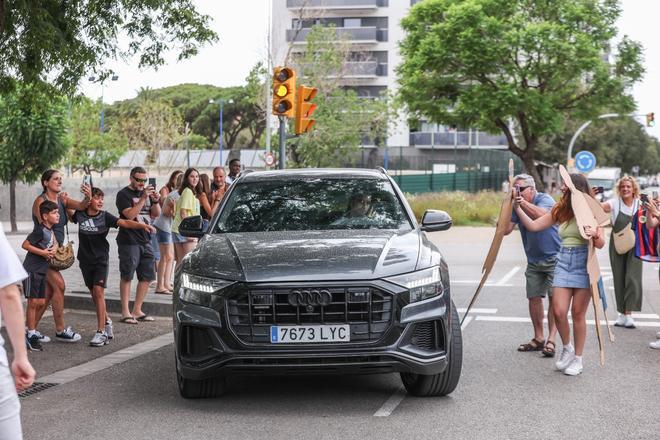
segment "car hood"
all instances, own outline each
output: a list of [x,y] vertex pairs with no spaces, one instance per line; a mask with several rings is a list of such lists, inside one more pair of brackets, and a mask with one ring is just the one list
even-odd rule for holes
[[420,233],[415,230],[402,232],[381,230],[358,231],[354,230],[327,231],[301,231],[234,233],[207,235],[200,242],[196,250],[189,254],[184,264],[184,270],[200,275],[247,282],[352,280],[375,279],[415,270],[420,252]]

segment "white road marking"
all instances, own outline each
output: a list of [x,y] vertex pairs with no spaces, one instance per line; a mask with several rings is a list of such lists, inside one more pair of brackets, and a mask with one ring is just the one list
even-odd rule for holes
[[[502,322],[510,322],[527,323],[531,323],[531,319],[524,317],[512,317],[490,316],[480,316],[475,316],[475,321]],[[642,327],[660,327],[660,322],[656,321],[638,321],[635,326]],[[595,325],[595,320],[586,320],[588,325]],[[605,320],[601,320],[600,322],[601,326],[606,324]],[[610,325],[614,326],[613,325],[614,320],[610,320]],[[544,323],[547,323],[547,319],[544,319]],[[570,318],[568,322],[573,322]]]
[[406,392],[404,388],[401,387],[396,390],[380,408],[374,413],[373,417],[388,417],[397,407],[406,396]]
[[[476,313],[483,314],[496,314],[498,309],[494,308],[472,308],[470,313],[478,314]],[[465,313],[467,310],[467,308],[459,308],[456,310],[460,313]]]
[[135,358],[173,343],[173,333],[168,333],[138,344],[137,344],[85,363],[80,365],[56,372],[50,375],[38,378],[38,382],[49,383],[64,384],[85,376],[92,374],[118,364]]
[[[451,280],[452,285],[453,284],[471,284],[476,285],[480,283],[480,280]],[[512,287],[515,285],[511,284],[500,284],[487,282],[483,286],[490,287]]]
[[515,266],[501,279],[494,285],[498,286],[502,286],[507,284],[516,274],[521,268],[520,266]]
[[633,318],[642,319],[660,319],[660,316],[657,314],[649,314],[637,313],[633,312],[632,315]]
[[466,317],[462,325],[461,326],[461,330],[464,330],[467,326],[474,318],[471,316],[467,316],[469,317]]

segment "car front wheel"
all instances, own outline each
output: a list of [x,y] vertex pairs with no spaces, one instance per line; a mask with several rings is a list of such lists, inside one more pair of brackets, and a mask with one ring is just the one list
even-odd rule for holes
[[440,396],[447,395],[454,391],[459,381],[462,367],[462,336],[459,316],[452,300],[451,307],[451,335],[450,346],[448,352],[448,362],[447,367],[444,372],[433,375],[426,375],[411,373],[401,373],[401,379],[407,391],[412,395],[421,397]]

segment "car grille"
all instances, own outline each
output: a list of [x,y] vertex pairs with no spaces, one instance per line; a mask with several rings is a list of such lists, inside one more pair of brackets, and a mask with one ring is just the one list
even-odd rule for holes
[[350,324],[351,334],[350,342],[366,342],[379,340],[389,327],[392,320],[392,311],[393,299],[392,295],[371,287],[314,287],[314,290],[324,290],[331,294],[327,305],[290,305],[289,296],[296,288],[273,289],[249,288],[229,295],[227,299],[227,308],[230,326],[236,335],[245,343],[269,343],[270,325],[293,325]]

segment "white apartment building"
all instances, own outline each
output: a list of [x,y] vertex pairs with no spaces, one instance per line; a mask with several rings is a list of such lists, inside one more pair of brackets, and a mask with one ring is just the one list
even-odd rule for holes
[[[347,65],[346,86],[355,90],[359,96],[376,97],[387,90],[395,93],[398,87],[395,69],[401,61],[398,44],[404,37],[404,32],[400,25],[401,20],[407,15],[409,8],[420,0],[273,0],[271,36],[273,61],[276,66],[283,63],[290,46],[303,48],[308,29],[317,24],[333,25],[337,33],[350,42],[351,50],[355,49],[356,58]],[[503,136],[494,136],[472,130],[457,133],[435,124],[422,124],[421,130],[411,133],[406,121],[394,121],[390,126],[387,147],[414,147],[424,149],[485,148],[507,149],[506,140]]]

